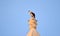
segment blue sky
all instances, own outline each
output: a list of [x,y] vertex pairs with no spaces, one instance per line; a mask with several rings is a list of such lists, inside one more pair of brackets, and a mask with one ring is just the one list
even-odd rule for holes
[[0,0],[0,36],[26,36],[26,35],[29,30],[28,19],[29,21],[30,16],[28,12],[28,10],[32,10],[36,15],[36,19],[38,20],[37,24],[38,22],[37,30],[40,34],[42,36],[60,36],[60,0]]

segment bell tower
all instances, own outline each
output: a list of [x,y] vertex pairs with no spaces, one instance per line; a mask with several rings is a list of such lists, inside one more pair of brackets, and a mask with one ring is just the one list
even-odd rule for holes
[[40,36],[38,32],[36,31],[37,25],[37,20],[35,19],[36,17],[35,18],[35,13],[34,13],[31,11],[29,11],[29,13],[31,17],[28,22],[29,24],[29,33],[28,31],[27,36]]

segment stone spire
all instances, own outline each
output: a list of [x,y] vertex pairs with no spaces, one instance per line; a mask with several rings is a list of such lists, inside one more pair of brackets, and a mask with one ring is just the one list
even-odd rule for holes
[[37,26],[37,22],[35,18],[35,13],[34,13],[31,11],[29,11],[29,13],[31,17],[29,21],[29,31],[27,35],[28,36],[40,36],[38,32],[36,30]]

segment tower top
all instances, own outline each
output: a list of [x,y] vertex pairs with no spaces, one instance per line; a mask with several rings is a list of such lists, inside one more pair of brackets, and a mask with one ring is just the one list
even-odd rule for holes
[[35,13],[34,13],[30,10],[28,11],[32,18],[33,16],[35,19]]

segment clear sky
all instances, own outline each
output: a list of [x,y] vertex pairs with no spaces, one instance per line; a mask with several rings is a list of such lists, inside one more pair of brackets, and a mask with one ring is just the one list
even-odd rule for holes
[[36,15],[36,19],[38,20],[37,24],[38,22],[37,30],[40,34],[42,36],[60,36],[60,0],[0,0],[0,36],[26,36],[26,35],[29,30],[28,19],[29,21],[30,15],[28,14],[28,10],[32,10]]

